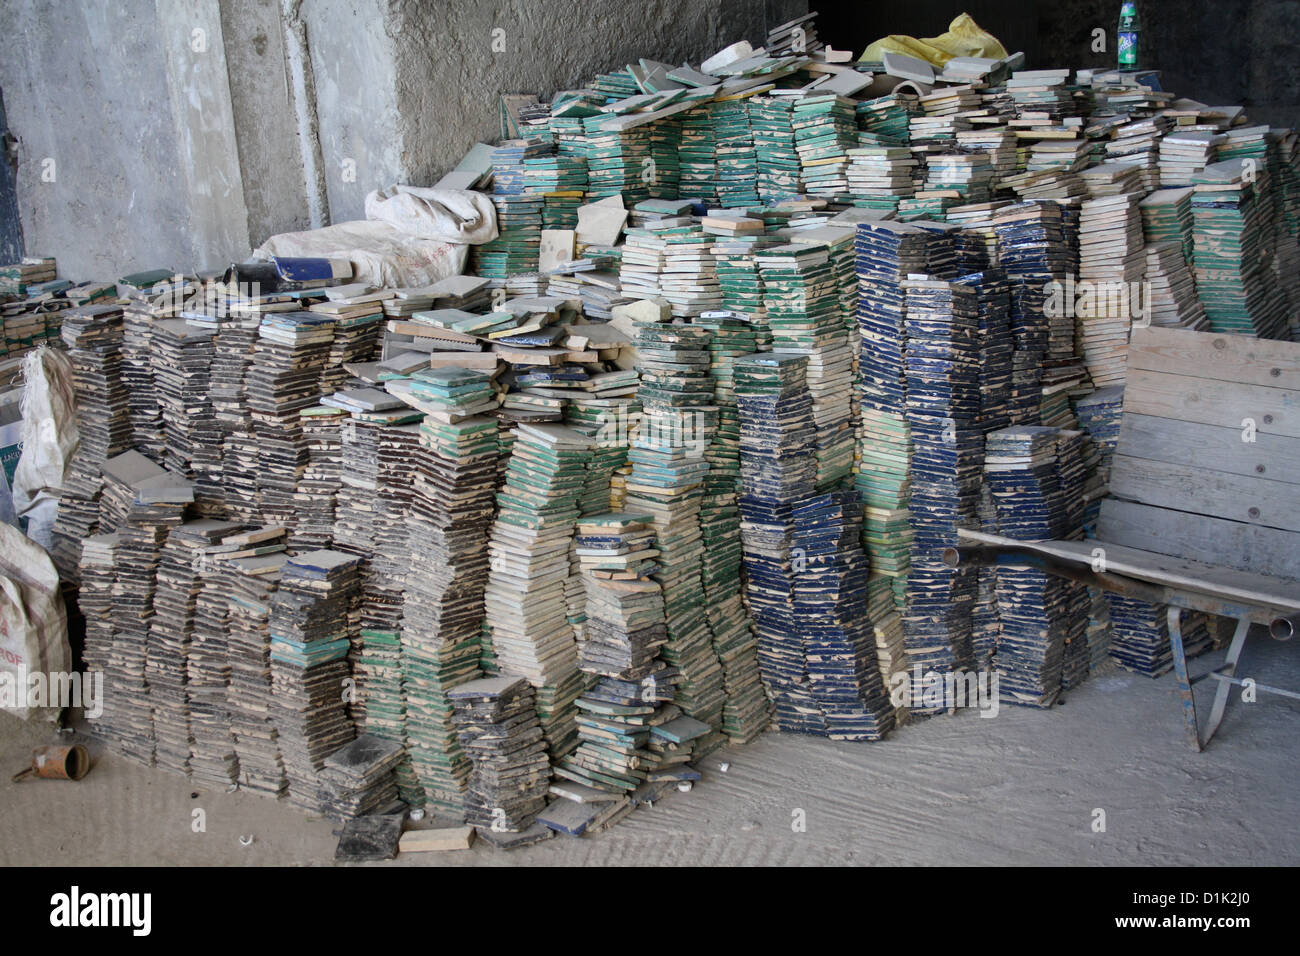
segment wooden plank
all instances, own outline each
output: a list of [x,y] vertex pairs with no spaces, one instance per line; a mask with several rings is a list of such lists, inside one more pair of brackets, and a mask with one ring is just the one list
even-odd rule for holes
[[1093,550],[1099,547],[1104,549],[1105,572],[1126,576],[1176,589],[1200,592],[1225,600],[1290,612],[1300,610],[1300,584],[1267,575],[1230,569],[1127,547],[1100,539],[1077,541],[1053,541],[1025,542],[967,529],[958,529],[958,536],[961,541],[977,544],[1014,545],[1090,568],[1094,563]]
[[1108,498],[1102,501],[1097,533],[1099,539],[1120,545],[1244,571],[1250,571],[1300,581],[1300,535],[1290,532]]
[[1291,484],[1300,484],[1300,441],[1283,436],[1256,433],[1254,442],[1242,441],[1242,430],[1128,413],[1123,418],[1117,451],[1132,457],[1178,464],[1193,465],[1206,470],[1250,477],[1257,476]]
[[467,826],[407,830],[402,834],[399,843],[399,851],[403,853],[412,852],[436,852],[468,849],[473,843],[475,836],[474,826]]
[[1201,379],[1211,379],[1231,383],[1260,385],[1300,391],[1300,343],[1255,338],[1251,336],[1153,327],[1133,329],[1129,350],[1128,368],[1157,371]]
[[1204,470],[1194,465],[1178,465],[1117,454],[1114,458],[1109,486],[1112,495],[1151,505],[1293,531],[1300,531],[1300,496],[1293,485],[1260,477],[1246,477]]
[[1253,421],[1255,432],[1300,438],[1300,393],[1284,389],[1198,379],[1129,367],[1125,389],[1124,412],[1200,423],[1242,430],[1246,419]]

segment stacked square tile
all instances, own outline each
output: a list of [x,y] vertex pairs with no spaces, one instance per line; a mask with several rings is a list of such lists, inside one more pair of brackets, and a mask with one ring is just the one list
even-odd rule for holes
[[221,435],[209,393],[215,334],[214,329],[197,327],[182,319],[165,319],[154,324],[152,340],[153,376],[158,393],[165,446],[163,464],[173,471],[193,478],[195,483],[195,507],[203,514],[217,514],[224,508],[221,481]]
[[288,557],[283,552],[262,556],[225,560],[220,565],[219,586],[228,601],[227,634],[230,674],[227,699],[241,788],[278,797],[283,795],[288,785],[274,712],[269,618],[271,602],[279,585],[281,570]]
[[324,550],[291,556],[281,567],[279,587],[271,597],[268,621],[272,686],[272,712],[289,787],[289,798],[297,807],[323,812],[329,793],[319,775],[326,758],[356,736],[345,705],[349,679],[347,621],[352,594],[359,586],[360,560],[343,552]]
[[733,360],[734,383],[740,419],[741,525],[747,597],[758,639],[758,659],[763,682],[775,707],[778,727],[795,732],[820,732],[825,725],[809,690],[800,627],[794,596],[797,559],[803,567],[803,557],[792,553],[793,506],[814,494],[816,482],[816,429],[806,379],[807,355],[765,351]]
[[61,334],[73,367],[73,385],[77,396],[76,413],[80,442],[68,466],[54,526],[52,556],[63,577],[76,581],[83,539],[99,531],[99,502],[103,484],[101,471],[105,460],[126,450],[132,438],[127,391],[123,376],[124,319],[121,306],[101,305],[65,310]]
[[637,325],[637,345],[641,384],[637,394],[643,410],[640,428],[627,457],[633,469],[626,483],[625,510],[652,515],[660,556],[656,577],[663,589],[668,635],[662,657],[680,672],[676,703],[688,715],[709,725],[715,734],[697,746],[705,752],[718,742],[725,697],[723,671],[713,648],[701,575],[703,547],[699,515],[709,466],[706,453],[719,421],[711,375],[710,334],[705,328],[648,322]]
[[814,731],[835,740],[880,740],[894,727],[895,713],[884,686],[877,657],[875,636],[868,605],[869,560],[862,546],[862,508],[856,490],[830,492],[801,500],[792,510],[793,530],[791,542],[799,563],[795,567],[793,594],[810,694],[818,709],[820,726]]
[[597,789],[619,793],[635,790],[646,780],[655,760],[648,748],[652,727],[679,713],[672,703],[679,674],[659,656],[668,638],[662,587],[647,576],[653,569],[655,534],[647,515],[613,514],[591,517],[580,524],[577,539],[582,550],[583,579],[587,597],[588,629],[579,649],[582,670],[596,678],[578,700],[578,748],[556,765],[557,775]]
[[805,378],[814,403],[814,415],[818,431],[818,486],[826,489],[845,479],[852,471],[855,441],[851,399],[852,381],[852,357],[846,325],[841,312],[837,277],[830,263],[830,251],[825,245],[791,244],[760,249],[755,254],[763,279],[765,308],[775,350],[801,353],[809,357]]
[[568,619],[565,586],[570,574],[570,546],[593,440],[562,425],[517,425],[503,486],[497,494],[497,512],[488,546],[491,568],[485,595],[487,624],[491,634],[491,647],[501,674],[526,677],[538,690],[539,713],[553,759],[557,759],[573,747],[576,737],[574,704],[582,685],[573,628]]
[[308,462],[308,448],[302,432],[301,411],[317,402],[320,372],[329,353],[333,324],[307,312],[268,313],[262,320],[251,363],[245,374],[245,399],[251,412],[256,453],[257,509],[262,521],[293,529],[296,525],[295,494],[297,483]]
[[[201,558],[207,548],[238,529],[238,524],[210,519],[184,522],[172,528],[159,554],[149,638],[146,672],[156,738],[156,762],[159,767],[188,775],[194,742],[191,727],[191,715],[187,672],[195,622],[195,606],[202,583],[199,572]],[[197,717],[208,722],[221,716],[202,706]]]
[[[947,568],[940,556],[944,548],[955,545],[957,527],[976,527],[983,452],[983,436],[979,427],[980,399],[979,305],[976,290],[967,285],[936,280],[910,279],[903,284],[906,298],[906,415],[912,446],[909,518],[913,540],[903,626],[909,661],[924,673],[967,669],[973,662],[971,613],[977,589],[977,576],[971,568]],[[922,688],[913,687],[913,712],[925,712],[916,702]]]
[[1139,208],[1140,194],[1126,194],[1083,202],[1080,219],[1080,284],[1089,283],[1094,293],[1093,307],[1078,319],[1080,349],[1093,384],[1098,388],[1123,382],[1126,368],[1127,344],[1133,318],[1132,295],[1146,272],[1141,213]]
[[406,706],[405,731],[412,768],[430,806],[462,814],[470,763],[455,736],[448,690],[477,676],[485,587],[489,578],[489,555],[483,544],[492,522],[498,455],[498,424],[493,418],[460,415],[456,407],[478,401],[482,388],[490,384],[486,374],[456,370],[458,374],[416,385],[425,408],[431,410],[421,425],[417,468],[409,525],[411,567],[407,574],[402,651]]
[[705,456],[710,463],[699,517],[704,551],[702,574],[714,651],[723,667],[726,698],[723,715],[723,729],[732,743],[745,743],[762,732],[770,722],[769,705],[761,683],[757,657],[757,643],[748,610],[743,603],[740,573],[743,557],[740,530],[739,416],[734,385],[734,359],[757,351],[757,334],[750,324],[732,318],[697,321],[710,331],[711,374],[714,382],[714,400],[718,410],[718,425]]
[[1050,283],[1060,283],[1062,290],[1069,271],[1068,253],[1060,204],[1048,201],[1015,204],[995,210],[992,220],[998,239],[999,264],[1007,275],[1011,293],[1011,328],[1015,343],[1013,358],[1012,391],[1009,413],[1013,424],[1037,422],[1039,415],[1043,366],[1048,359],[1068,359],[1074,353],[1074,321],[1066,309],[1049,306]]

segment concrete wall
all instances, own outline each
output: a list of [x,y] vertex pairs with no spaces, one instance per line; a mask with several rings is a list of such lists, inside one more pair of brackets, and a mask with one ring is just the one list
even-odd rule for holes
[[[495,0],[473,4],[438,0],[0,0],[0,13],[10,28],[0,39],[0,80],[12,133],[18,138],[18,196],[27,253],[58,256],[62,274],[76,279],[111,278],[140,267],[215,268],[240,258],[271,234],[360,217],[367,191],[396,182],[431,183],[458,161],[472,142],[498,138],[498,94],[533,91],[545,97],[644,56],[671,62],[697,61],[738,38],[761,42],[766,29],[807,10],[807,0]],[[492,51],[496,29],[504,30],[505,51]]]

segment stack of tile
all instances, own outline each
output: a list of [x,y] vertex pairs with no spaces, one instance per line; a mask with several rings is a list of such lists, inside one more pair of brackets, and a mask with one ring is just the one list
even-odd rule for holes
[[640,299],[656,297],[662,295],[661,278],[665,272],[665,251],[667,247],[667,236],[679,227],[652,224],[627,229],[620,266],[619,280],[624,294]]
[[1111,460],[1118,442],[1122,419],[1124,390],[1123,386],[1111,386],[1094,391],[1075,402],[1075,411],[1080,427],[1088,433],[1100,454],[1097,470],[1103,485],[1109,482]]
[[[939,557],[943,549],[955,544],[956,529],[976,526],[984,440],[978,425],[980,410],[979,304],[974,288],[958,283],[919,279],[904,282],[906,301],[906,414],[912,445],[909,521],[914,539],[906,588],[907,606],[903,619],[906,648],[913,667],[938,673],[963,669],[972,663],[971,610],[976,594],[977,577],[972,568],[948,568]],[[923,688],[913,687],[914,698]]]
[[1194,174],[1192,199],[1195,279],[1198,295],[1213,331],[1256,335],[1265,338],[1281,338],[1286,332],[1285,306],[1279,289],[1269,278],[1271,274],[1261,204],[1250,173],[1249,159],[1235,159],[1213,164]]
[[659,294],[670,303],[673,315],[679,317],[697,316],[704,312],[718,309],[722,303],[721,290],[711,249],[715,239],[696,225],[668,230],[662,234],[665,243],[662,262],[663,270],[658,283]]
[[[114,620],[113,591],[119,538],[116,533],[89,535],[80,549],[78,607],[85,620],[85,641],[83,654],[88,678],[98,672],[107,678],[114,638]],[[113,725],[114,711],[108,704],[115,699],[118,688],[114,688],[98,716],[86,715],[93,721],[99,735],[111,740],[122,738],[126,728]]]
[[804,190],[799,160],[795,148],[795,135],[793,125],[793,102],[789,96],[754,96],[746,100],[756,156],[756,190],[761,201],[770,202],[801,194]]
[[794,568],[793,597],[802,645],[799,653],[816,713],[806,715],[805,721],[815,726],[809,731],[840,740],[881,740],[894,726],[894,710],[884,687],[877,659],[874,631],[868,611],[868,559],[861,545],[861,506],[856,490],[831,492],[804,499],[792,508],[793,533],[790,540],[801,565]]
[[[644,416],[627,458],[633,469],[626,483],[625,510],[651,515],[660,554],[656,578],[663,588],[668,638],[662,657],[680,673],[676,702],[686,714],[709,725],[715,732],[720,728],[725,697],[722,668],[713,649],[701,575],[703,547],[699,515],[709,463],[705,456],[718,421],[711,370],[708,329],[647,321],[637,327],[637,345],[641,384],[638,393]],[[721,739],[717,736],[699,745],[704,749]]]
[[896,600],[901,603],[913,543],[906,510],[910,493],[909,474],[912,451],[904,409],[906,390],[905,360],[906,342],[904,282],[908,275],[926,271],[930,238],[921,227],[889,222],[859,225],[855,241],[856,266],[859,283],[858,317],[861,341],[860,361],[862,429],[859,472],[855,483],[866,505],[865,540],[874,572],[891,577]]
[[1210,328],[1204,308],[1197,296],[1195,283],[1185,261],[1182,244],[1175,241],[1147,243],[1145,248],[1147,296],[1145,317],[1151,325],[1204,330]]
[[718,409],[718,425],[706,454],[709,464],[700,516],[704,554],[701,574],[714,649],[724,670],[725,701],[722,728],[732,744],[748,742],[764,730],[770,719],[768,703],[762,687],[757,660],[757,643],[748,611],[743,603],[740,570],[743,559],[740,531],[739,417],[734,386],[734,359],[757,351],[757,333],[749,324],[739,320],[722,318],[699,322],[710,331],[711,374],[714,382],[714,401]]
[[261,515],[257,505],[257,445],[253,434],[251,413],[244,397],[244,381],[259,335],[260,313],[250,308],[241,308],[235,303],[220,322],[213,343],[210,395],[217,426],[221,433],[222,463],[221,483],[227,512],[242,520],[253,521]]
[[496,496],[497,512],[488,547],[491,568],[486,590],[486,620],[491,633],[491,646],[501,673],[526,677],[539,691],[540,716],[553,757],[558,758],[571,749],[576,737],[574,706],[581,684],[573,627],[568,619],[565,589],[570,572],[570,546],[593,440],[560,424],[519,425],[515,429],[515,439],[506,468],[505,483]]
[[544,200],[541,195],[503,195],[495,194],[491,197],[497,213],[498,236],[489,242],[472,247],[472,268],[475,274],[497,280],[503,280],[514,274],[533,272],[538,268]]
[[1179,243],[1185,263],[1191,268],[1193,249],[1193,217],[1191,207],[1192,187],[1161,189],[1149,194],[1140,202],[1139,207],[1143,218],[1144,240],[1148,246],[1167,241]]
[[101,305],[66,310],[61,334],[73,367],[73,385],[77,396],[76,413],[80,442],[68,465],[53,531],[52,556],[64,577],[76,581],[83,539],[99,530],[100,497],[103,485],[101,470],[106,460],[125,451],[132,440],[127,391],[124,384],[122,348],[125,331],[121,306]]
[[848,192],[853,196],[855,204],[878,208],[896,208],[898,199],[912,196],[915,192],[913,176],[917,163],[908,147],[862,146],[846,151],[850,161],[846,175]]
[[1140,171],[1140,184],[1144,193],[1160,188],[1159,147],[1160,140],[1170,128],[1170,121],[1164,116],[1153,116],[1135,120],[1116,128],[1113,136],[1105,145],[1107,159],[1137,166]]
[[849,347],[848,331],[840,311],[836,277],[830,265],[828,249],[824,245],[792,244],[759,249],[755,254],[763,278],[765,308],[775,350],[807,355],[806,382],[814,402],[814,416],[817,426],[818,488],[830,488],[851,473],[855,447],[854,426],[850,396],[852,389],[852,352]]
[[913,93],[896,91],[888,95],[857,103],[856,116],[858,124],[862,130],[897,144],[906,144],[909,140],[909,125],[911,117],[922,112],[918,96]]
[[187,689],[190,711],[190,724],[193,741],[190,758],[191,772],[194,778],[228,788],[238,783],[239,773],[229,705],[230,663],[229,636],[229,599],[224,586],[221,547],[210,547],[199,558],[199,591],[195,601],[193,634],[187,662]]
[[308,451],[308,460],[296,487],[295,498],[298,519],[294,535],[294,545],[307,550],[333,548],[337,500],[342,484],[342,456],[341,425],[347,414],[346,410],[324,406],[310,406],[301,412],[302,435]]
[[273,699],[272,712],[289,787],[289,798],[295,805],[320,812],[327,804],[330,793],[319,776],[326,758],[356,735],[344,704],[349,676],[348,610],[360,581],[360,561],[353,555],[324,549],[291,557],[281,567],[279,587],[271,597],[268,623]]
[[716,204],[718,200],[717,179],[716,146],[712,116],[713,104],[704,104],[683,112],[680,116],[680,143],[678,148],[679,176],[679,195],[696,198],[708,204]]
[[558,775],[602,791],[633,791],[645,781],[652,759],[647,750],[651,729],[666,704],[671,706],[678,675],[659,655],[668,639],[662,587],[647,576],[654,568],[655,534],[647,515],[609,514],[587,518],[578,528],[587,601],[588,630],[580,646],[581,670],[598,678],[579,698],[578,748],[555,767]]
[[722,310],[737,314],[754,329],[757,350],[770,346],[771,338],[765,310],[761,271],[753,254],[758,249],[770,243],[767,239],[745,237],[732,239],[713,245],[713,251],[722,297]]
[[1010,293],[1005,274],[999,267],[961,276],[959,280],[977,291],[979,308],[980,398],[979,428],[986,433],[1009,425],[1013,353],[1015,345],[1010,326]]
[[[651,197],[649,178],[652,182],[656,177],[643,176],[652,168],[653,158],[651,133],[647,124],[625,129],[617,124],[626,117],[611,118],[604,114],[584,118],[589,180],[588,198],[595,199],[621,194],[627,206]],[[685,162],[682,160],[681,179],[685,179]]]
[[209,392],[211,367],[214,355],[214,330],[196,327],[181,319],[167,319],[155,323],[152,336],[153,376],[158,393],[165,447],[163,463],[171,470],[195,479],[195,506],[204,514],[220,513],[224,505],[221,478],[221,438]]
[[792,122],[805,190],[810,196],[839,197],[848,194],[847,168],[849,163],[847,151],[857,146],[854,100],[834,94],[814,94],[799,98],[794,104]]
[[[159,553],[146,670],[156,741],[156,763],[159,767],[188,775],[194,742],[191,723],[204,723],[204,737],[210,736],[216,722],[226,726],[223,714],[205,705],[210,697],[202,692],[196,702],[197,708],[192,715],[186,667],[194,668],[194,678],[202,678],[202,665],[189,660],[195,622],[196,601],[202,585],[198,566],[206,549],[240,528],[237,524],[211,519],[202,519],[173,526]],[[197,679],[201,691],[206,691],[208,681]],[[204,776],[209,779],[214,768],[207,765]],[[224,683],[217,689],[221,698],[225,695]]]
[[421,374],[414,387],[427,414],[422,425],[409,523],[410,569],[406,576],[402,659],[406,682],[406,734],[413,768],[430,804],[450,812],[463,813],[463,793],[470,766],[453,735],[449,689],[477,675],[484,588],[488,578],[488,553],[481,547],[492,519],[498,449],[496,420],[464,414],[460,410],[477,404],[491,380],[485,373],[451,369]]
[[[1069,581],[1038,569],[997,568],[1000,630],[996,662],[1001,675],[1000,691],[1003,701],[1030,706],[1049,707],[1060,693],[1071,602]],[[992,432],[987,436],[985,477],[997,504],[999,534],[1018,540],[1044,540],[1064,536],[1069,526],[1057,455],[1058,429],[1037,426],[1021,426]]]
[[[1154,678],[1166,673],[1173,665],[1172,648],[1168,625],[1168,606],[1153,604],[1134,598],[1116,594],[1109,594],[1111,633],[1110,658],[1125,669]],[[1197,612],[1183,611],[1180,624],[1185,656],[1191,657],[1207,651],[1212,643],[1204,615]]]
[[992,175],[989,185],[991,190],[997,190],[1002,180],[1014,175],[1017,170],[1017,142],[1014,133],[1006,127],[996,126],[956,132],[957,146],[967,150],[981,150],[988,156]]
[[794,601],[795,562],[792,553],[793,505],[813,495],[816,481],[816,429],[806,379],[807,356],[767,351],[734,360],[733,369],[741,427],[740,439],[742,536],[747,596],[758,638],[758,657],[763,683],[773,701],[780,728],[794,731],[817,730],[817,721],[810,728],[805,715],[817,712],[808,689]]
[[1227,139],[1222,135],[1210,130],[1183,130],[1173,129],[1159,141],[1159,160],[1160,184],[1162,188],[1186,186],[1192,182],[1193,175],[1216,161],[1218,146]]
[[394,770],[403,757],[402,746],[392,741],[365,733],[326,757],[320,776],[326,793],[322,808],[325,814],[338,821],[345,821],[364,815],[390,813],[401,809]]
[[1066,358],[1073,354],[1074,322],[1066,308],[1054,308],[1047,314],[1051,284],[1065,282],[1069,263],[1060,205],[1053,202],[1030,202],[1003,207],[993,213],[993,225],[998,237],[999,264],[1006,273],[1011,287],[1011,329],[1015,341],[1010,414],[1012,423],[1037,422],[1040,407],[1043,364],[1048,358]]
[[529,830],[537,814],[544,808],[550,772],[545,736],[536,716],[535,691],[526,679],[503,676],[465,682],[447,692],[455,708],[454,719],[460,744],[472,763],[465,800],[465,821],[486,833],[517,833]]
[[264,521],[292,529],[296,525],[295,490],[308,458],[307,444],[302,435],[301,412],[318,400],[317,383],[334,335],[330,323],[307,312],[293,313],[271,313],[263,318],[251,362],[245,376],[245,399],[252,414],[257,480],[257,512]]
[[719,203],[724,207],[737,207],[755,204],[759,201],[757,189],[758,169],[754,133],[750,124],[748,107],[744,99],[715,101],[711,108],[717,170],[717,191]]
[[1137,193],[1087,201],[1081,206],[1079,282],[1090,284],[1095,291],[1092,307],[1079,320],[1080,348],[1093,384],[1100,387],[1124,381],[1127,346],[1133,315],[1131,301],[1145,271],[1142,226]]
[[946,153],[929,156],[927,162],[927,179],[924,187],[927,192],[955,192],[963,203],[982,203],[989,199],[993,175],[993,168],[988,155],[982,152],[967,153]]
[[227,634],[230,675],[227,702],[242,788],[278,797],[286,791],[287,783],[273,712],[272,670],[270,654],[271,639],[268,627],[270,604],[279,583],[281,569],[288,558],[281,552],[262,556],[223,560],[218,573],[218,586],[228,603]]
[[122,349],[124,362],[123,376],[128,392],[128,410],[132,428],[132,446],[153,460],[161,462],[163,445],[158,394],[154,381],[152,358],[152,343],[154,320],[153,310],[146,302],[136,299],[124,308],[125,325]]
[[150,504],[136,501],[130,507],[118,532],[116,575],[113,586],[113,645],[104,663],[105,685],[114,689],[106,696],[105,709],[108,725],[117,732],[115,742],[126,756],[150,765],[154,764],[155,740],[151,701],[148,693],[147,666],[150,622],[153,617],[157,570],[163,545],[171,529],[182,522],[185,504],[164,502]]

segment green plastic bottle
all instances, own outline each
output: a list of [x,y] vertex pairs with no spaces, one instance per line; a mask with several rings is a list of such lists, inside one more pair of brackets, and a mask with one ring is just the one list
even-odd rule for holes
[[1134,71],[1139,69],[1139,37],[1140,27],[1136,4],[1133,0],[1126,0],[1121,7],[1117,34],[1118,68],[1125,71]]

